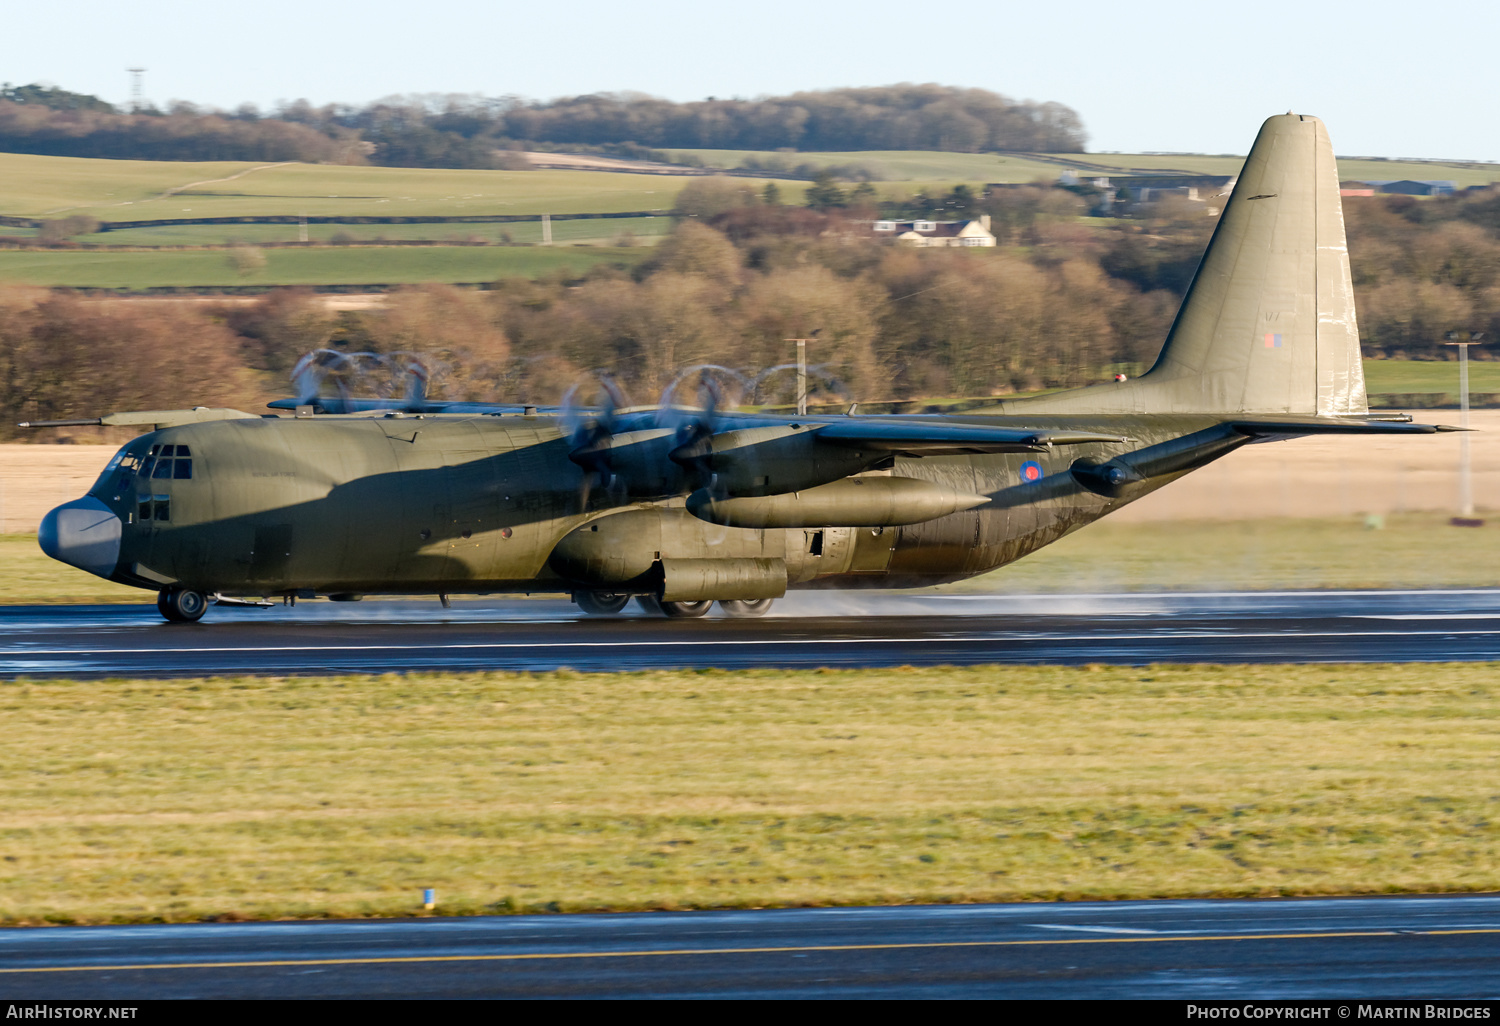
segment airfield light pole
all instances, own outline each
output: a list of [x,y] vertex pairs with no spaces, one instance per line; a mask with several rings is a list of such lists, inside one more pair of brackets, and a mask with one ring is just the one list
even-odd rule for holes
[[125,69],[132,75],[131,108],[131,113],[139,113],[143,105],[143,96],[142,77],[147,69],[140,67]]
[[784,341],[795,342],[797,346],[797,370],[796,403],[798,416],[805,416],[807,411],[807,379],[806,346],[813,338],[784,339]]
[[1469,423],[1469,401],[1468,346],[1480,344],[1483,332],[1471,332],[1467,340],[1461,340],[1458,332],[1448,332],[1446,345],[1456,346],[1459,350],[1461,411],[1460,416],[1460,496],[1461,518],[1472,519],[1474,511],[1471,469],[1470,442],[1468,435]]

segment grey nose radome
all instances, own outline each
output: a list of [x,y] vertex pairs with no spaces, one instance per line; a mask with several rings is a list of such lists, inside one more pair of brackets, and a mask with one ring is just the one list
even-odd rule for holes
[[47,513],[39,526],[38,543],[48,556],[102,577],[108,577],[116,569],[121,547],[122,525],[120,518],[103,503],[93,497],[86,497],[63,504]]

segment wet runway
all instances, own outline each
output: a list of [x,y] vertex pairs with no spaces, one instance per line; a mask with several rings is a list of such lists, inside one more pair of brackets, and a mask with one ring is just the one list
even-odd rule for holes
[[289,923],[18,929],[0,931],[0,997],[30,999],[226,997],[935,997],[1233,999],[1495,998],[1500,992],[1500,896],[972,905]]
[[1500,589],[1404,592],[1325,592],[1018,596],[803,592],[779,601],[774,615],[761,620],[669,620],[644,614],[588,618],[560,599],[458,601],[447,611],[435,601],[310,602],[267,609],[214,607],[200,624],[165,624],[152,606],[8,606],[0,614],[0,676],[171,676],[244,673],[369,673],[423,670],[554,669],[604,670],[683,667],[844,667],[1008,663],[1298,662],[1500,660]]

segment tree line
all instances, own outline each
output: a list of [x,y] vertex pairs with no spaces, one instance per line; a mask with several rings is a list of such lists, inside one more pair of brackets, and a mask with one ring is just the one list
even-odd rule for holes
[[[604,370],[621,380],[635,403],[653,403],[682,367],[716,363],[754,376],[791,359],[790,338],[810,338],[816,401],[868,401],[988,396],[1107,380],[1116,368],[1137,374],[1153,361],[1215,225],[1202,204],[1171,201],[1109,226],[1078,221],[1092,200],[1069,190],[1037,185],[995,190],[971,202],[989,217],[1001,244],[993,249],[912,250],[874,242],[847,208],[823,211],[771,202],[742,180],[704,179],[691,182],[679,200],[680,223],[642,265],[499,281],[484,291],[429,284],[395,291],[382,309],[332,312],[309,290],[284,288],[247,304],[100,299],[41,289],[0,289],[0,428],[11,438],[18,420],[93,416],[119,409],[228,405],[252,410],[293,390],[287,376],[301,355],[315,349],[424,354],[434,365],[435,397],[554,405],[587,372]],[[1345,201],[1362,342],[1369,356],[1446,359],[1445,332],[1482,330],[1500,338],[1500,188],[1420,201],[1400,196]],[[789,401],[790,380],[783,374],[752,400]]]
[[266,115],[249,103],[227,113],[176,101],[165,109],[122,111],[96,97],[35,85],[0,88],[0,151],[64,156],[167,160],[279,160],[451,168],[523,168],[522,148],[605,149],[631,156],[667,157],[666,148],[823,150],[1082,151],[1087,137],[1076,111],[1055,102],[1014,101],[991,91],[935,85],[903,84],[883,87],[802,92],[780,97],[717,99],[679,103],[635,93],[605,93],[535,102],[517,97],[449,96],[396,97],[361,106],[334,104],[316,107],[304,100],[283,104]]

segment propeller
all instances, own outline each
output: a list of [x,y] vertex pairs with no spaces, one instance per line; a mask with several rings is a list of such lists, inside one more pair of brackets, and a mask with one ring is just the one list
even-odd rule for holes
[[339,393],[335,413],[347,409],[350,395],[345,372],[350,366],[350,357],[333,349],[321,348],[304,355],[298,362],[291,373],[299,403],[306,405],[319,404],[327,408],[329,404],[323,401],[321,395],[324,383],[331,377]]
[[399,396],[401,407],[408,412],[420,412],[426,405],[433,374],[433,367],[429,358],[422,355],[405,352],[396,352],[382,358],[382,363],[390,372],[390,380],[386,389],[394,399]]
[[617,478],[611,463],[611,443],[618,428],[618,411],[630,404],[619,382],[609,372],[595,372],[599,405],[597,409],[582,408],[578,403],[584,384],[576,382],[564,395],[559,423],[571,446],[569,459],[584,470],[580,486],[580,511],[586,510],[594,487],[613,488]]
[[[383,355],[371,352],[344,353],[324,348],[306,354],[298,361],[291,374],[299,404],[321,406],[329,412],[352,412],[356,407],[365,408],[386,403],[413,412],[419,412],[426,407],[428,390],[436,371],[443,367],[424,355],[401,352]],[[331,381],[337,397],[325,397],[322,392]],[[354,401],[353,397],[356,393],[373,397]]]

